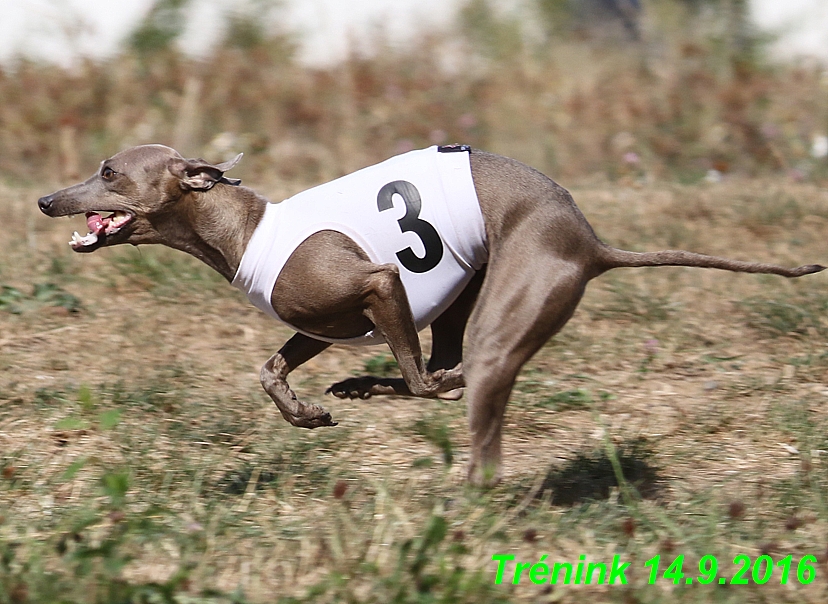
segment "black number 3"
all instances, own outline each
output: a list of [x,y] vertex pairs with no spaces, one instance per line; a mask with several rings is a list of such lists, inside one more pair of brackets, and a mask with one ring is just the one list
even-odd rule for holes
[[414,273],[424,273],[436,267],[443,255],[443,244],[437,231],[430,223],[419,218],[419,214],[421,210],[421,198],[418,190],[412,183],[405,181],[394,181],[383,186],[378,193],[377,204],[379,211],[383,211],[393,208],[392,198],[394,194],[399,194],[405,202],[406,213],[398,222],[402,232],[414,232],[421,240],[425,249],[425,254],[422,258],[417,256],[409,246],[395,254],[405,268]]

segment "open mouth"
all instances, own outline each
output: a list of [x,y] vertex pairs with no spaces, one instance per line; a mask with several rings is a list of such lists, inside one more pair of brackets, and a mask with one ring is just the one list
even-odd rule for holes
[[88,235],[82,236],[75,230],[72,239],[69,244],[74,251],[89,251],[103,242],[102,239],[113,235],[121,230],[125,226],[133,220],[133,215],[125,211],[117,210],[110,215],[105,217],[101,216],[99,213],[90,211],[85,214],[89,231]]

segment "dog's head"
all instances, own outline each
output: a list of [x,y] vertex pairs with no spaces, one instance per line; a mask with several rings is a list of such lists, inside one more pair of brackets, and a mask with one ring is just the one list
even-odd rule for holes
[[162,145],[144,145],[125,150],[102,162],[97,173],[84,182],[53,193],[38,200],[40,210],[51,217],[85,215],[89,232],[85,237],[75,232],[70,245],[76,252],[90,252],[104,246],[128,243],[135,245],[150,243],[166,243],[163,232],[181,199],[190,191],[208,191],[218,184],[239,185],[239,180],[224,178],[224,173],[237,164],[242,154],[227,162],[214,165],[200,159],[186,159],[173,149]]

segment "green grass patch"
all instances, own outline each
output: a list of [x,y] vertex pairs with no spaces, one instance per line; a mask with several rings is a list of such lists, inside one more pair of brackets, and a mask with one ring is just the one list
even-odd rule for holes
[[385,353],[374,356],[364,362],[364,367],[367,374],[378,377],[384,377],[399,376],[399,368],[396,359],[390,354]]
[[203,263],[188,255],[178,251],[156,246],[137,249],[120,249],[108,258],[116,271],[133,284],[156,294],[167,296],[174,294],[183,287],[190,289],[206,289],[213,290],[226,283],[221,275]]
[[419,419],[414,422],[412,429],[415,433],[422,437],[430,443],[436,446],[442,453],[444,463],[449,467],[453,462],[453,446],[451,436],[451,430],[445,419],[441,415],[433,414],[423,418]]
[[634,283],[617,279],[609,276],[607,288],[611,293],[610,300],[591,310],[595,317],[644,323],[662,322],[671,318],[674,312],[674,307],[668,295],[660,295],[645,290]]
[[73,313],[79,312],[83,307],[80,299],[52,283],[38,283],[33,286],[32,292],[28,294],[8,285],[0,285],[0,310],[15,314],[21,314],[34,311],[44,307],[59,307]]
[[752,297],[738,303],[745,316],[747,325],[757,330],[767,337],[800,336],[811,334],[825,335],[828,331],[828,323],[825,318],[828,311],[828,297],[816,292],[789,298],[784,300],[762,297]]
[[579,388],[580,389],[568,390],[560,392],[544,398],[537,402],[537,406],[548,408],[556,411],[577,410],[588,408],[593,402],[593,397],[590,391],[585,389]]

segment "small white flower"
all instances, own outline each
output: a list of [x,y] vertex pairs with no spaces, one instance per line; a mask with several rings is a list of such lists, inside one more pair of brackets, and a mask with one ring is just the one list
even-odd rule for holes
[[720,171],[713,169],[709,169],[704,179],[707,183],[718,183],[722,181],[723,177],[722,173]]
[[812,143],[811,153],[812,157],[819,159],[828,157],[828,136],[824,135],[814,135]]

